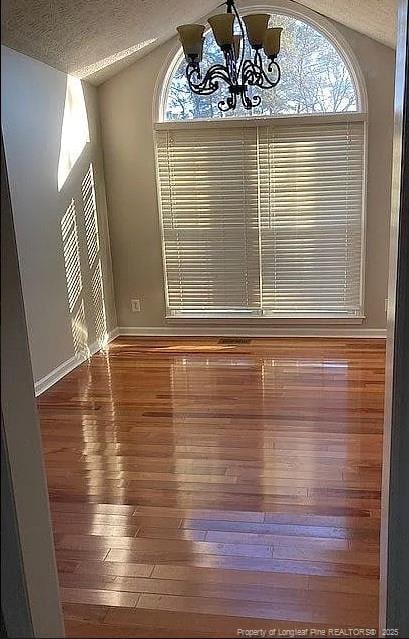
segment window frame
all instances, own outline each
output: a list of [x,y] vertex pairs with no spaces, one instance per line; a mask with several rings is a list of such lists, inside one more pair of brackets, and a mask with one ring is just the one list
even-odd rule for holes
[[[178,320],[189,319],[193,320],[212,319],[262,319],[278,323],[291,319],[303,323],[307,320],[341,321],[343,323],[362,323],[366,316],[364,311],[365,297],[366,226],[367,178],[367,162],[368,120],[366,114],[353,112],[343,112],[335,114],[322,114],[313,116],[314,123],[339,122],[362,122],[364,129],[363,162],[363,177],[361,225],[360,280],[360,305],[361,313],[356,316],[343,316],[337,313],[320,314],[315,317],[306,315],[298,317],[295,313],[278,316],[274,316],[252,310],[234,311],[204,311],[200,312],[188,311],[175,315],[169,312],[169,306],[165,251],[165,238],[163,222],[161,211],[161,199],[158,163],[156,159],[156,140],[155,144],[155,157],[158,206],[158,213],[160,230],[166,306],[165,319]],[[258,127],[260,123],[271,124],[278,121],[281,125],[305,122],[307,116],[291,115],[286,117],[278,116],[273,117],[267,116],[228,119],[228,127]],[[154,125],[154,131],[160,131],[179,130],[197,128],[201,129],[226,126],[226,121],[222,119],[213,119],[209,120],[198,120],[168,121]]]
[[154,131],[213,127],[222,126],[254,127],[279,121],[282,126],[288,123],[306,122],[310,120],[315,124],[329,122],[362,122],[364,129],[362,205],[361,220],[360,283],[360,305],[361,313],[355,316],[344,316],[337,314],[320,314],[316,316],[298,316],[294,313],[273,316],[253,311],[209,311],[180,313],[176,315],[169,312],[168,290],[165,255],[165,243],[163,223],[161,212],[161,200],[158,165],[155,140],[155,163],[159,225],[160,229],[165,298],[165,320],[173,322],[219,322],[226,319],[238,322],[243,321],[266,325],[288,323],[293,325],[338,324],[362,324],[366,317],[365,310],[365,279],[366,245],[368,148],[368,111],[366,86],[361,69],[349,44],[335,26],[324,17],[305,7],[294,9],[287,0],[274,0],[273,5],[251,2],[238,6],[241,13],[255,13],[261,11],[286,15],[307,23],[329,41],[336,50],[350,73],[357,97],[357,111],[278,115],[202,119],[172,120],[165,120],[167,98],[169,87],[173,74],[183,58],[183,52],[179,42],[172,47],[157,80],[154,94],[152,118]]

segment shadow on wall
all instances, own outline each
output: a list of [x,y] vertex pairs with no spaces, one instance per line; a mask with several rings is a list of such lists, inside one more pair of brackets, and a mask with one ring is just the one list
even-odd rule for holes
[[[68,76],[61,134],[61,142],[57,176],[58,192],[67,197],[73,190],[77,193],[71,197],[67,208],[61,219],[61,233],[68,304],[74,352],[77,356],[90,357],[89,339],[92,331],[98,348],[103,348],[107,345],[108,339],[102,256],[93,163],[88,161],[86,150],[90,142],[90,137],[86,105],[82,83],[78,78]],[[69,188],[73,182],[81,184],[81,190]],[[94,325],[91,331],[90,321]]]

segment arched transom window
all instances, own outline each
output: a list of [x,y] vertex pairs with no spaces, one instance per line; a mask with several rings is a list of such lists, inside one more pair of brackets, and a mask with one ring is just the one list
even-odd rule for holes
[[[366,108],[365,91],[358,68],[348,46],[329,23],[308,11],[305,17],[283,9],[284,0],[279,0],[280,8],[272,15],[272,26],[283,26],[282,46],[279,56],[282,78],[277,88],[261,92],[262,103],[250,113],[239,109],[222,114],[216,105],[224,95],[198,96],[191,92],[185,79],[185,63],[181,50],[176,54],[162,87],[158,123],[155,128],[166,295],[166,314],[170,317],[268,317],[274,319],[359,319],[364,317],[363,283],[366,153]],[[221,61],[211,33],[207,33],[203,60],[211,64]]]
[[[310,23],[290,15],[275,13],[272,18],[270,26],[283,26],[282,47],[279,59],[283,77],[274,91],[261,91],[262,102],[259,107],[253,108],[252,115],[272,116],[277,115],[330,113],[359,111],[361,107],[359,94],[353,74],[342,51],[323,33]],[[218,117],[232,117],[249,116],[242,106],[234,112],[221,113],[217,105],[222,96],[222,89],[210,96],[193,95],[188,86],[185,75],[186,63],[182,52],[176,57],[163,102],[163,120],[204,119]],[[206,33],[203,59],[210,64],[223,63],[222,52],[215,42],[212,31]],[[260,91],[253,87],[250,91],[250,95]],[[250,51],[245,51],[250,58]]]

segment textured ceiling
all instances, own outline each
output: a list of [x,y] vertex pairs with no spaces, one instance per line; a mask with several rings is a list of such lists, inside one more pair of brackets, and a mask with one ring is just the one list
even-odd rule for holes
[[[12,0],[2,0],[2,43],[16,50],[40,60],[63,71],[86,78],[98,83],[117,72],[120,67],[134,60],[173,35],[178,24],[196,20],[217,7],[222,0]],[[396,10],[398,0],[300,0],[300,3],[371,37],[389,46],[394,46]]]
[[206,13],[219,4],[213,0],[202,0],[195,2],[188,0],[3,0],[2,5],[2,43],[68,73],[77,74],[84,77],[101,68],[101,64],[113,64],[116,56],[133,55],[132,49],[152,40],[162,41],[172,35],[177,25],[197,19],[198,13]]
[[302,4],[350,28],[360,32],[391,47],[395,47],[396,39],[396,19],[399,0],[297,0]]

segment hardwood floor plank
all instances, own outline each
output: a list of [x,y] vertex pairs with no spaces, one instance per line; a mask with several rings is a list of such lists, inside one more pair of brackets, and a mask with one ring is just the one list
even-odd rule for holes
[[133,515],[127,516],[106,514],[78,513],[67,513],[52,510],[52,518],[55,523],[62,525],[71,523],[74,524],[101,525],[114,526],[133,527],[137,529],[141,527],[154,528],[163,528],[165,524],[167,529],[176,529],[181,528],[182,519],[169,517],[165,519],[158,517],[146,515],[137,516]]
[[68,637],[77,637],[83,639],[88,637],[94,639],[98,638],[105,639],[109,638],[132,639],[140,637],[145,639],[152,638],[157,639],[162,637],[167,638],[194,637],[210,637],[208,636],[220,637],[216,632],[209,635],[206,631],[202,632],[196,631],[192,633],[187,629],[184,632],[178,629],[152,629],[152,627],[143,627],[136,628],[133,626],[129,627],[122,625],[118,626],[85,622],[68,619],[65,623],[66,632]]
[[[212,520],[200,520],[188,519],[182,521],[181,528],[188,530],[205,530],[209,532],[219,532],[238,533],[242,534],[253,533],[259,535],[275,535],[287,537],[303,537],[345,539],[361,539],[364,541],[375,542],[379,541],[379,533],[375,522],[371,528],[361,528],[353,527],[353,522],[336,521],[338,526],[313,525],[284,523],[263,523],[239,522]],[[348,525],[342,526],[343,522]]]
[[118,526],[106,524],[78,523],[59,523],[54,520],[53,527],[55,533],[64,534],[74,534],[84,536],[92,535],[99,536],[110,536],[124,538],[131,538],[135,537],[139,529],[137,526]]
[[[160,610],[156,608],[152,610],[139,608],[133,610],[116,608],[109,611],[106,616],[104,622],[109,627],[115,626],[126,628],[132,628],[134,632],[143,631],[144,627],[157,629],[158,635],[166,637],[168,631],[177,631],[179,637],[190,637],[192,633],[202,632],[206,628],[206,636],[215,637],[237,637],[237,628],[259,628],[263,623],[257,618],[204,614],[187,612]],[[270,619],[268,626],[283,630],[288,630],[288,622],[282,622],[276,619]],[[302,630],[309,624],[292,622],[290,628]],[[327,629],[325,624],[314,624],[314,628]]]
[[102,624],[110,609],[108,606],[82,603],[63,603],[62,608],[65,621],[69,620],[99,624]]
[[317,535],[313,537],[292,536],[291,539],[287,536],[271,534],[255,533],[208,531],[206,534],[206,541],[213,542],[227,542],[239,544],[259,544],[266,545],[274,549],[283,545],[288,545],[297,549],[304,549],[311,552],[322,549],[329,550],[348,550],[350,547],[348,540],[330,537],[321,538]]
[[90,561],[81,561],[76,564],[74,571],[77,574],[111,576],[147,577],[151,576],[156,565],[145,563],[141,564],[129,562],[123,562],[117,563],[109,561],[100,562]]
[[201,530],[178,529],[160,528],[140,527],[136,535],[138,538],[161,539],[166,539],[170,540],[174,539],[179,540],[204,541],[206,540],[207,530]]
[[200,554],[228,556],[236,556],[266,558],[272,558],[272,549],[268,546],[256,544],[215,543],[207,542],[193,542],[185,540],[139,539],[139,538],[78,535],[64,535],[56,543],[56,549],[81,550],[107,549],[111,551],[115,549],[125,549],[131,551],[145,553],[155,553],[174,552],[183,555]]
[[150,515],[162,517],[177,517],[184,518],[188,517],[198,519],[213,519],[231,521],[264,522],[264,512],[239,511],[231,511],[223,509],[217,510],[206,510],[160,507],[138,506],[135,512],[135,516]]
[[[96,575],[87,575],[67,574],[62,577],[61,585],[64,589],[84,589],[88,591],[114,591],[118,593],[149,594],[155,594],[185,597],[197,597],[201,599],[218,598],[248,602],[259,602],[264,603],[309,605],[313,608],[317,603],[317,595],[315,590],[287,588],[282,588],[277,584],[273,586],[265,584],[252,583],[248,584],[230,582],[227,588],[225,583],[214,582],[164,579],[128,577],[121,576],[115,577],[103,577]],[[343,593],[331,591],[327,592],[321,591],[319,605],[328,608],[342,608],[354,610],[369,609],[377,609],[377,596],[360,593]],[[122,606],[127,607],[124,602]]]
[[240,617],[244,615],[249,616],[263,620],[278,619],[282,621],[292,621],[312,623],[316,621],[331,624],[338,624],[345,615],[349,614],[353,624],[365,626],[370,626],[371,620],[377,608],[369,609],[364,607],[357,611],[344,609],[337,606],[330,608],[317,602],[313,608],[308,604],[301,604],[287,602],[281,603],[270,602],[266,604],[261,602],[241,601],[217,598],[205,598],[164,595],[143,594],[138,598],[138,608],[191,612],[206,614],[234,616]]
[[[301,560],[289,559],[269,559],[254,557],[219,555],[211,555],[187,553],[182,551],[150,552],[135,551],[123,549],[111,549],[106,559],[107,562],[129,562],[134,563],[143,562],[161,564],[168,564],[193,567],[202,567],[248,571],[273,572],[296,574],[336,576],[349,575],[355,575],[363,577],[378,577],[378,566],[349,562],[344,563],[340,561],[332,562],[330,556],[325,557],[326,561],[320,561],[316,558],[310,561],[305,558]],[[349,557],[346,552],[345,559]]]
[[136,606],[139,599],[139,595],[135,595],[131,593],[121,592],[114,590],[109,591],[100,589],[94,589],[94,590],[81,587],[70,588],[60,587],[61,602],[66,603],[75,603],[111,606],[128,607],[132,608]]
[[273,572],[269,571],[264,572],[256,571],[242,571],[214,568],[199,567],[201,568],[179,566],[175,565],[155,565],[151,575],[153,578],[178,580],[185,581],[203,583],[218,583],[224,585],[236,584],[251,585],[286,588],[302,590],[308,589],[309,585],[309,580],[307,576],[294,574]]

